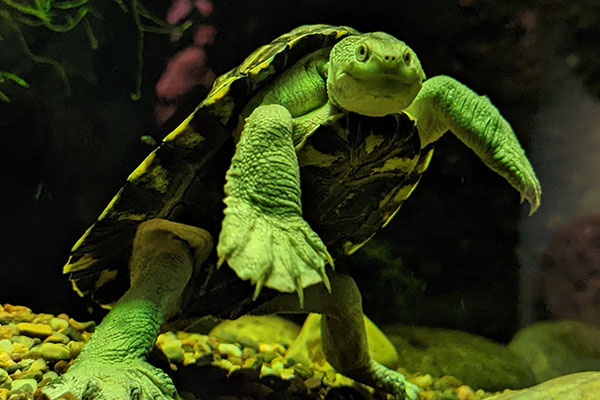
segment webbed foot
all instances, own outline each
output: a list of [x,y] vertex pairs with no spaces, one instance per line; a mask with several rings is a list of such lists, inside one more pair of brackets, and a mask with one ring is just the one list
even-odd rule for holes
[[360,374],[365,376],[361,381],[366,382],[372,382],[371,385],[375,388],[393,395],[395,400],[419,400],[419,387],[416,385],[406,380],[405,376],[398,372],[387,368],[373,360],[370,360],[368,371]]
[[119,364],[92,362],[75,363],[64,375],[50,382],[36,391],[33,399],[40,400],[68,399],[103,400],[127,399],[138,400],[164,400],[179,399],[175,387],[168,375],[159,369],[142,360],[135,360]]
[[227,205],[217,248],[220,264],[226,261],[242,280],[249,280],[256,285],[255,298],[263,285],[284,292],[297,291],[301,304],[303,299],[302,288],[322,281],[329,291],[330,284],[324,269],[326,261],[333,267],[333,261],[323,242],[299,214],[277,215],[267,214],[244,200],[229,197],[226,201]]

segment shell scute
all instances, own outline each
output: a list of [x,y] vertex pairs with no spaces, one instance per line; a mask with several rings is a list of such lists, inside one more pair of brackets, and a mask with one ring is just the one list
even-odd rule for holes
[[306,25],[297,28],[256,49],[239,65],[216,79],[211,90],[195,111],[172,132],[166,136],[161,144],[131,174],[125,184],[102,213],[100,217],[86,232],[73,248],[68,261],[63,269],[80,295],[93,294],[96,300],[105,304],[113,302],[127,290],[129,282],[127,268],[133,238],[139,222],[153,218],[165,218],[175,221],[185,220],[214,232],[219,229],[222,206],[222,189],[225,173],[233,148],[232,130],[238,119],[238,114],[252,96],[280,73],[307,54],[331,46],[342,37],[358,33],[351,28],[322,25]]

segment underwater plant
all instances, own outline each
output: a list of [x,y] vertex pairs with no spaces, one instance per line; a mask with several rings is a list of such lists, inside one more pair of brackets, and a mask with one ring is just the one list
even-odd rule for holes
[[[6,71],[0,71],[0,83],[2,83],[8,80],[12,81],[18,85],[22,87],[28,88],[29,87],[28,83],[17,75]],[[10,98],[3,92],[0,89],[0,101],[9,102],[10,102]]]
[[[80,29],[84,31],[91,50],[98,50],[100,44],[92,26],[91,19],[103,21],[105,16],[102,2],[89,0],[28,0],[24,1],[6,0],[0,0],[0,18],[3,28],[0,32],[0,40],[7,40],[2,33],[14,36],[22,52],[34,63],[48,64],[53,68],[60,78],[63,84],[67,95],[71,94],[71,86],[65,65],[57,59],[34,52],[30,47],[30,41],[38,33],[36,28],[42,28],[53,33],[67,33]],[[146,7],[141,0],[113,0],[112,2],[124,13],[130,13],[133,18],[137,31],[136,72],[135,88],[130,94],[131,100],[138,100],[141,96],[144,40],[146,32],[179,35],[192,24],[188,22],[173,24],[152,14]],[[8,79],[13,81],[21,86],[26,87],[25,82],[18,74],[0,70],[0,83]],[[0,100],[9,101],[8,96],[1,92]]]

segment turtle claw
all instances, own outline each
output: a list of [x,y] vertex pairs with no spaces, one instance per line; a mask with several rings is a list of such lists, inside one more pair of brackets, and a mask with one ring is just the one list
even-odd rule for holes
[[304,306],[304,297],[303,288],[301,284],[301,279],[298,277],[297,276],[295,280],[296,290],[300,306],[300,308],[303,308]]
[[375,388],[391,394],[393,395],[394,400],[418,400],[420,390],[418,386],[406,380],[406,378],[401,373],[387,368],[371,359],[368,369],[362,373],[361,380],[370,384]]
[[257,299],[260,294],[261,291],[264,284],[265,279],[266,281],[266,277],[264,274],[256,283],[255,290],[253,296],[253,301]]
[[325,263],[333,264],[333,260],[320,238],[303,219],[301,215],[276,215],[263,212],[244,200],[229,197],[217,248],[217,252],[220,264],[226,261],[241,279],[250,281],[257,286],[254,295],[256,299],[263,286],[285,292],[297,292],[301,304],[303,304],[303,288],[322,281],[330,291],[330,285],[325,272]]
[[142,360],[138,360],[115,365],[82,362],[76,363],[63,375],[38,389],[34,395],[34,400],[52,400],[57,399],[80,400],[110,400],[119,399],[142,400],[153,400],[157,399],[166,400],[178,399],[175,388],[169,377],[161,370]]

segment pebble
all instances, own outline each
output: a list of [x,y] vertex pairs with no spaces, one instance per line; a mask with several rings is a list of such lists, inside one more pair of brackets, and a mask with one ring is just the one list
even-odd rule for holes
[[[300,395],[302,399],[310,392],[310,399],[323,400],[332,386],[358,386],[352,380],[332,371],[323,372],[320,365],[304,365],[286,361],[287,344],[258,341],[251,346],[239,341],[230,341],[202,334],[182,332],[164,332],[156,339],[156,348],[167,358],[170,368],[175,371],[195,366],[225,370],[226,374],[240,383],[227,398],[233,400],[262,398],[272,393],[276,398]],[[55,379],[65,372],[95,329],[96,323],[75,321],[67,315],[34,314],[29,308],[21,306],[0,305],[0,400],[31,399],[31,394],[37,387],[39,382]],[[454,381],[446,381],[444,398],[456,398],[462,400],[474,400],[473,390]],[[417,376],[416,380],[431,385],[437,381],[430,376]],[[474,395],[482,398],[483,392],[477,391]]]
[[61,360],[66,360],[71,358],[71,353],[69,349],[66,345],[62,344],[52,343],[42,343],[39,347],[39,351],[44,358],[50,360],[54,361]]
[[9,326],[4,325],[0,325],[0,339],[11,339],[12,337],[15,333],[11,327]]
[[69,324],[67,320],[60,318],[55,317],[50,320],[50,325],[53,330],[59,332],[69,327]]
[[9,375],[4,369],[0,369],[0,388],[9,388],[13,380]]
[[320,378],[312,377],[305,380],[304,381],[305,386],[310,390],[314,390],[320,387],[321,385],[321,380]]
[[45,339],[45,342],[60,343],[66,344],[67,343],[71,340],[68,336],[62,333],[58,332],[54,333],[53,333]]
[[27,379],[18,379],[13,381],[10,389],[11,391],[22,390],[32,393],[37,389],[37,381],[34,379],[31,378]]
[[236,344],[224,343],[220,343],[218,346],[218,350],[223,354],[230,356],[238,357],[242,358],[242,352],[241,348],[237,345]]
[[90,321],[82,322],[74,320],[73,318],[69,318],[68,323],[74,328],[78,331],[82,331],[93,332],[95,329],[96,325],[94,321]]
[[25,349],[30,349],[35,345],[40,343],[42,341],[38,338],[33,338],[22,335],[16,335],[12,338],[13,342],[15,342],[21,344],[27,348]]
[[67,347],[70,353],[71,358],[74,358],[78,356],[84,344],[83,342],[72,341],[68,342]]
[[53,371],[49,371],[45,373],[42,378],[44,380],[52,380],[58,378],[59,375],[55,372]]
[[307,379],[313,376],[315,374],[314,373],[310,368],[306,367],[302,364],[295,364],[293,367],[296,374],[302,378],[303,379]]
[[28,369],[34,371],[43,371],[47,370],[47,362],[43,358],[39,358],[35,360],[34,360]]
[[17,327],[20,333],[26,335],[31,335],[29,336],[44,338],[52,334],[52,327],[48,325],[35,323],[17,323]]
[[0,340],[0,351],[4,351],[6,353],[11,354],[13,350],[13,346],[11,341],[8,339],[4,339]]
[[11,366],[16,364],[12,358],[11,357],[9,353],[2,351],[0,351],[0,368],[6,369]]
[[182,341],[178,339],[175,333],[171,332],[166,332],[158,336],[156,343],[157,346],[164,354],[170,362],[181,363],[184,359],[184,351],[182,347]]

